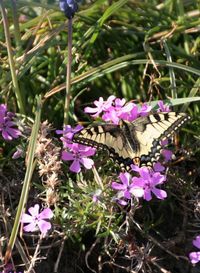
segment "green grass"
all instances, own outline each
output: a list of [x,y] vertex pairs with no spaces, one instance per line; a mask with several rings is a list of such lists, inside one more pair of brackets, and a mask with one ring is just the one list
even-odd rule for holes
[[[187,111],[192,117],[191,122],[181,131],[179,143],[176,147],[178,163],[169,167],[167,187],[168,197],[166,201],[158,201],[135,203],[133,207],[122,208],[111,201],[113,193],[109,182],[116,180],[119,169],[103,155],[96,156],[96,170],[76,175],[69,172],[69,166],[63,164],[59,178],[60,182],[51,192],[38,173],[40,162],[33,156],[38,135],[39,117],[37,97],[41,97],[41,121],[49,120],[53,127],[47,132],[45,143],[52,142],[55,147],[61,146],[54,129],[61,129],[63,125],[64,110],[66,91],[66,69],[68,61],[68,20],[59,9],[57,1],[15,1],[1,1],[2,23],[0,27],[0,103],[6,103],[10,111],[17,112],[24,131],[23,138],[11,143],[0,140],[0,188],[2,192],[0,210],[0,234],[1,238],[0,257],[9,257],[10,247],[14,249],[12,259],[16,266],[24,262],[27,268],[35,248],[34,241],[38,239],[37,234],[28,236],[24,235],[25,241],[17,239],[20,215],[27,200],[27,208],[37,202],[51,205],[55,215],[54,227],[46,245],[55,243],[57,257],[51,264],[50,272],[57,267],[60,273],[68,272],[64,268],[68,267],[74,272],[79,272],[77,267],[64,262],[64,253],[70,257],[71,253],[80,251],[82,259],[76,254],[74,260],[80,262],[80,272],[93,272],[87,268],[97,269],[99,256],[99,272],[116,272],[121,265],[121,272],[125,272],[125,268],[131,267],[138,272],[164,272],[168,270],[175,273],[192,272],[192,268],[186,257],[192,249],[192,238],[199,233],[198,203],[199,175],[200,97],[200,40],[199,36],[200,14],[200,2],[192,0],[182,1],[173,0],[159,1],[108,0],[84,1],[79,6],[79,10],[73,19],[71,81],[70,91],[68,99],[69,109],[66,114],[69,124],[74,125],[80,122],[92,121],[83,111],[85,106],[89,106],[102,95],[105,99],[111,95],[138,103],[147,102],[154,107],[159,99],[170,103],[176,111]],[[11,159],[15,144],[24,146],[27,160],[20,159],[16,161]],[[97,205],[92,202],[91,195],[100,188],[103,193],[103,202]],[[36,267],[35,272],[42,272],[45,261]],[[30,133],[35,116],[37,121],[33,128],[31,138]],[[46,252],[42,245],[41,256]],[[141,269],[134,268],[135,262]],[[90,257],[96,262],[88,262]]]

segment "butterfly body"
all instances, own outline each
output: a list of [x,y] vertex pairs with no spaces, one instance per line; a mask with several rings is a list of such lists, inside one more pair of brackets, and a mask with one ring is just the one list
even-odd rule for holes
[[131,164],[142,165],[152,165],[157,160],[160,155],[161,146],[160,142],[167,139],[183,125],[190,117],[184,113],[168,112],[170,113],[161,113],[151,114],[148,116],[138,118],[132,122],[121,121],[120,125],[110,124],[93,125],[86,128],[75,134],[72,141],[78,143],[85,145],[95,147],[95,148],[108,151],[111,157],[123,166],[130,166]]

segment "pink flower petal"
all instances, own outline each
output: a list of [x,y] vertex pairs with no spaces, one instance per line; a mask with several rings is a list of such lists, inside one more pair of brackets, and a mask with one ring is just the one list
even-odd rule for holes
[[189,255],[189,256],[191,263],[195,264],[199,262],[200,260],[200,252],[191,252]]
[[12,158],[13,159],[17,159],[21,157],[23,153],[23,150],[21,148],[17,148],[17,150],[13,153]]
[[33,222],[23,227],[23,230],[27,232],[33,232],[39,229],[37,228],[36,224]]
[[165,167],[160,164],[162,163],[158,162],[154,164],[153,167],[155,172],[163,172],[165,169]]
[[199,236],[195,236],[197,237],[193,240],[193,245],[200,249],[200,235]]
[[93,156],[95,154],[96,150],[95,148],[90,147],[81,145],[80,148],[79,152],[81,155],[82,156]]
[[77,173],[79,173],[81,170],[80,164],[78,160],[74,160],[70,167],[70,171]]
[[42,234],[46,234],[48,230],[52,229],[51,228],[51,223],[48,222],[43,220],[40,220],[38,223],[39,228]]
[[127,199],[131,199],[131,195],[129,191],[127,190],[125,191],[124,192],[124,197]]
[[140,169],[137,165],[133,165],[133,163],[131,166],[132,170],[139,173]]
[[39,219],[51,219],[53,217],[53,213],[51,209],[49,208],[45,208],[38,216]]
[[130,190],[131,194],[132,194],[136,197],[140,198],[141,197],[144,195],[144,189],[140,187],[134,186],[133,188],[132,186]]
[[35,204],[34,207],[30,207],[28,210],[31,215],[34,216],[38,216],[39,212],[39,208],[40,208],[38,204]]
[[160,100],[159,102],[158,100],[158,103],[159,109],[156,111],[161,112],[169,112],[170,110],[170,109],[169,105],[164,104],[164,102]]
[[18,138],[21,134],[21,133],[18,129],[10,128],[12,127],[8,128],[7,129],[7,133],[8,131],[9,135],[11,135],[12,138]]
[[89,158],[84,158],[84,157],[80,159],[80,161],[84,166],[86,169],[91,169],[94,164],[94,161],[93,160]]
[[151,191],[149,190],[145,190],[144,193],[144,198],[146,201],[150,201],[152,198]]
[[164,156],[165,160],[166,161],[167,161],[171,160],[173,155],[172,151],[165,149],[162,150],[162,155]]
[[169,142],[167,138],[165,139],[160,141],[160,143],[162,146],[166,146]]
[[155,195],[157,198],[162,200],[166,198],[167,197],[167,193],[163,190],[155,188],[153,188],[152,191]]
[[33,220],[32,216],[28,214],[24,213],[23,213],[21,217],[21,220],[19,220],[23,223],[31,223]]
[[123,184],[115,183],[117,182],[112,182],[111,187],[116,190],[123,190],[121,191],[126,190],[127,186]]
[[149,180],[150,178],[150,170],[146,167],[142,167],[141,169],[140,167],[139,173],[144,180]]
[[126,172],[124,173],[120,173],[119,177],[123,184],[127,186],[129,185],[129,180],[130,182],[131,177],[130,173]]
[[151,185],[154,185],[163,184],[166,179],[166,176],[159,173],[160,172],[155,172],[154,174],[153,172],[153,176],[152,174],[150,181],[151,179]]
[[62,160],[67,160],[65,161],[74,160],[74,155],[72,153],[65,151],[63,151],[61,156]]
[[139,177],[133,177],[132,180],[132,182],[130,186],[131,188],[134,187],[138,187],[143,188],[145,185],[145,180],[143,178]]
[[8,141],[12,140],[12,138],[8,133],[7,131],[3,130],[2,133],[2,135],[5,140],[10,140]]
[[[89,107],[85,107],[84,110],[85,113],[93,113],[98,112],[98,109],[96,108]],[[92,115],[95,116],[99,114],[94,114],[96,115]]]

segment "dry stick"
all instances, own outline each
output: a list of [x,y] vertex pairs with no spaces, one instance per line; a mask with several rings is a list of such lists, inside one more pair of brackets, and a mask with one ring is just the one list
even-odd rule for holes
[[97,273],[97,271],[91,268],[88,262],[89,256],[91,255],[92,251],[99,242],[100,242],[100,238],[97,238],[90,248],[87,252],[85,256],[85,259],[86,265],[90,271],[91,270],[93,273]]
[[31,273],[33,272],[33,268],[37,259],[37,257],[40,251],[39,249],[43,238],[43,234],[41,234],[37,244],[37,246],[35,250],[34,254],[31,260],[31,262],[27,271],[25,272],[27,273]]
[[162,249],[164,251],[170,255],[178,260],[179,260],[180,256],[177,255],[172,252],[165,247],[154,238],[150,235],[145,234],[145,233],[137,222],[133,219],[131,219],[134,224],[139,232],[146,238],[147,238],[151,241],[156,245]]
[[64,247],[65,242],[66,240],[66,236],[65,236],[62,241],[59,253],[54,267],[54,273],[57,273],[58,272],[58,268],[60,261],[61,257]]

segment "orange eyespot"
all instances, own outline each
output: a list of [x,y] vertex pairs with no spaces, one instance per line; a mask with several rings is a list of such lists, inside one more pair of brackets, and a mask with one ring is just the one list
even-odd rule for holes
[[140,166],[140,158],[139,157],[135,157],[133,160],[133,164],[139,166]]

